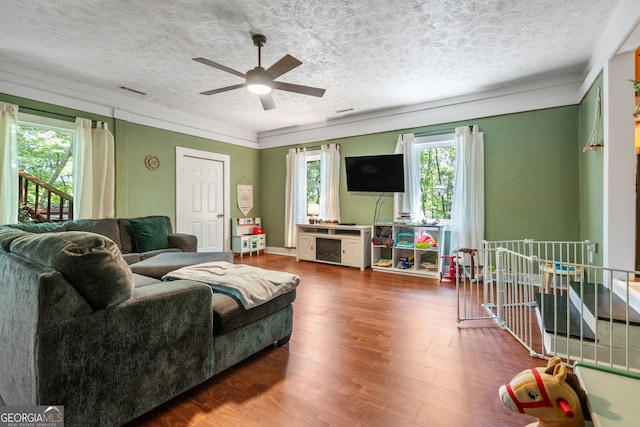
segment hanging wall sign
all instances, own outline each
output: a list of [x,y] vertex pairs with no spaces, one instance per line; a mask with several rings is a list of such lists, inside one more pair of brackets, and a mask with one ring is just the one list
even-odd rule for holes
[[242,213],[245,217],[253,207],[253,185],[241,184],[237,184],[237,195],[238,207]]

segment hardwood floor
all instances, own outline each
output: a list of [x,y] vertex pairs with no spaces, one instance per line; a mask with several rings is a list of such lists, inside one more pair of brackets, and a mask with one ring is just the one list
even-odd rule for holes
[[456,323],[455,283],[415,277],[306,262],[296,262],[295,258],[273,255],[252,256],[235,261],[275,270],[283,270],[298,274],[301,278],[294,307],[294,330],[290,343],[282,347],[267,349],[130,423],[129,427],[154,426],[367,426],[490,427],[523,426],[536,419],[511,412],[498,399],[498,388],[523,369],[546,365],[545,361],[534,358],[512,337],[489,321]]

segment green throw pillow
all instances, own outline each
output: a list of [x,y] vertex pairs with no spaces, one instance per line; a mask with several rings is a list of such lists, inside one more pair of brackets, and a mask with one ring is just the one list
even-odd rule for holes
[[138,252],[144,252],[161,249],[169,248],[168,233],[167,225],[165,219],[161,217],[153,218],[134,219],[130,220],[130,224]]

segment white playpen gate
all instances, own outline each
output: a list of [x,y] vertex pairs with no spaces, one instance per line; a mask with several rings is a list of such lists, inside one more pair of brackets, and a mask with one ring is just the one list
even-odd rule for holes
[[530,240],[508,241],[485,241],[482,248],[470,255],[466,249],[456,255],[457,271],[458,321],[491,319],[514,336],[534,356],[544,358],[558,356],[569,364],[581,361],[623,370],[629,372],[640,372],[640,295],[634,287],[635,272],[618,270],[592,265],[595,246],[588,241],[578,242],[541,242]]

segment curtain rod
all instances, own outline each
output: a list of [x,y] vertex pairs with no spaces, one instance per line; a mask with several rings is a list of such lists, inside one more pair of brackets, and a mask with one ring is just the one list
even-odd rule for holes
[[[437,135],[451,133],[455,132],[455,128],[444,128],[446,129],[441,129],[429,131],[415,133],[414,136],[416,137],[420,137],[432,135]],[[473,125],[469,125],[469,129],[473,131]]]
[[63,117],[75,120],[77,116],[73,116],[65,114],[60,113],[56,113],[49,111],[42,110],[34,108],[26,107],[19,106],[19,111],[25,112],[26,113],[33,112],[37,112],[46,114],[54,116]]
[[[301,147],[298,149],[304,149],[308,151],[319,150],[322,148],[322,145],[318,145],[320,146]],[[339,147],[340,147],[340,144],[334,144]],[[322,144],[325,145],[331,145],[329,144]]]

